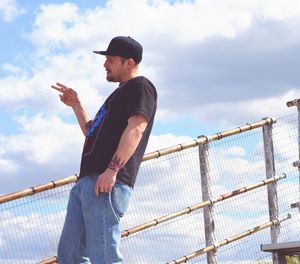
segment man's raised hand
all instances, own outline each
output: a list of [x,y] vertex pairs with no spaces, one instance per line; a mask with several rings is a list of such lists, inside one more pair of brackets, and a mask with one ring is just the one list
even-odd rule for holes
[[60,92],[62,94],[59,94],[60,100],[67,105],[73,107],[77,104],[79,103],[79,101],[77,93],[72,89],[60,83],[56,83],[56,85],[51,85],[52,88]]

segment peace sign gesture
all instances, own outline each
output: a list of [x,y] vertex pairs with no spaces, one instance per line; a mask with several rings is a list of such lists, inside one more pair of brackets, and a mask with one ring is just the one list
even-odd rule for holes
[[69,88],[66,86],[60,83],[56,83],[56,85],[51,85],[52,88],[60,92],[62,94],[59,94],[60,100],[67,105],[73,107],[77,104],[79,103],[79,99],[76,91],[75,91],[71,88]]

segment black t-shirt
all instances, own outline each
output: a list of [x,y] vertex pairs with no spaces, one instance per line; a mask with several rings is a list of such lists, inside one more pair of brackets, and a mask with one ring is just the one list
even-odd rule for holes
[[141,114],[146,117],[148,124],[146,129],[136,150],[126,164],[117,174],[117,179],[133,187],[135,182],[139,167],[143,157],[146,148],[153,123],[157,105],[157,93],[153,84],[146,77],[140,76],[130,80],[125,83],[120,85],[106,100],[96,115],[93,121],[88,124],[86,138],[83,150],[80,169],[80,177],[93,174],[100,174],[105,171],[109,163],[112,159],[116,151],[122,134],[127,126],[127,122],[130,117],[136,114]]

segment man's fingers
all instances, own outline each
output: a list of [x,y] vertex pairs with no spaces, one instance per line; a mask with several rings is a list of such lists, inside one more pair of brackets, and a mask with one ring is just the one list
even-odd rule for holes
[[97,197],[98,196],[102,194],[102,193],[106,193],[111,191],[112,188],[110,187],[102,187],[96,184],[95,183],[94,191]]
[[65,91],[65,89],[52,85],[51,84],[51,88],[52,88],[62,93],[66,92]]
[[95,186],[94,191],[96,196],[99,196],[99,189],[96,183]]
[[102,188],[100,184],[96,182],[95,186],[94,191],[96,195],[97,196],[101,195],[101,193],[105,192],[105,189],[103,187]]
[[64,92],[69,88],[64,85],[60,83],[56,83],[56,87],[55,85],[51,85],[52,88],[55,89],[60,92],[64,93]]
[[56,85],[57,85],[61,87],[67,88],[64,84],[57,82],[56,81]]
[[57,87],[53,85],[51,85],[51,89],[52,88],[56,90],[61,91],[61,88]]

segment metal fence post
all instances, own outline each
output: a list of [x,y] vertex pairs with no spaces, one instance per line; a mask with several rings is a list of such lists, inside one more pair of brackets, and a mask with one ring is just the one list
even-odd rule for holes
[[287,102],[287,106],[290,107],[295,106],[297,107],[298,119],[298,161],[295,161],[293,164],[294,167],[298,167],[299,175],[299,201],[291,205],[292,208],[298,207],[300,213],[300,99],[294,99],[296,100],[289,101]]
[[[208,143],[204,144],[200,144],[198,148],[199,148],[199,153],[200,169],[201,177],[202,195],[202,199],[203,201],[211,199],[210,178],[209,172],[208,149]],[[215,243],[214,229],[215,230],[213,215],[213,206],[209,206],[211,207],[205,207],[203,208],[204,216],[205,236],[206,242],[206,246],[214,245]],[[210,264],[215,264],[217,263],[216,259],[215,252],[208,252],[207,255],[207,263]]]
[[[272,124],[263,126],[263,135],[264,149],[265,159],[266,177],[267,179],[275,176],[275,169],[274,154],[273,145],[272,128]],[[278,218],[279,210],[278,212],[278,207],[277,184],[275,183],[267,186],[268,198],[269,211],[269,215],[270,221],[272,221]],[[278,243],[278,239],[280,231],[280,227],[279,224],[271,227],[271,243]],[[279,264],[278,255],[273,252],[273,264]]]

